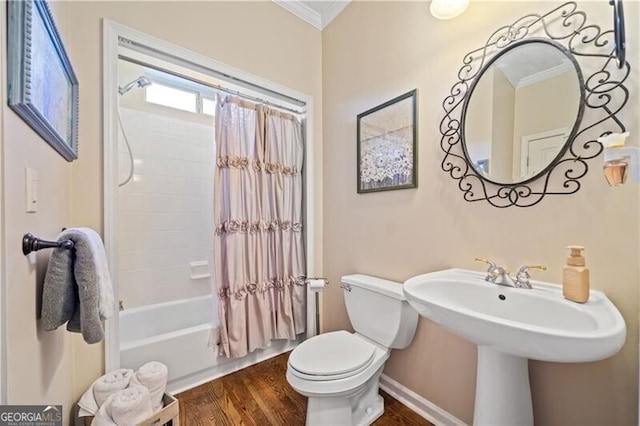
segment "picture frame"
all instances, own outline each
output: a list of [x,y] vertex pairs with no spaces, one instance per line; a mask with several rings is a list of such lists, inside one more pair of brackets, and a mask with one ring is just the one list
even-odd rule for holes
[[357,115],[357,193],[366,193],[417,187],[417,88]]
[[78,135],[79,85],[47,3],[43,0],[8,0],[7,5],[7,57],[8,105],[68,162],[78,158]]

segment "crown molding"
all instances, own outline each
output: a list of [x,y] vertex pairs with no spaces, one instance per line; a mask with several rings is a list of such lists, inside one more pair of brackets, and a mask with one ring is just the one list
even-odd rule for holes
[[328,24],[340,14],[345,7],[349,4],[351,0],[342,0],[330,2],[330,5],[322,15],[299,0],[271,0],[275,3],[296,16],[322,31]]
[[571,69],[572,67],[571,63],[566,62],[561,64],[537,73],[531,75],[523,78],[518,82],[517,88],[519,88],[531,85],[559,75]]
[[322,20],[320,14],[306,5],[301,2],[297,0],[273,0],[275,3],[313,26],[321,31],[323,29]]
[[321,17],[322,29],[329,25],[341,12],[347,7],[351,0],[343,0],[341,1],[336,1],[332,2],[330,7],[325,12]]

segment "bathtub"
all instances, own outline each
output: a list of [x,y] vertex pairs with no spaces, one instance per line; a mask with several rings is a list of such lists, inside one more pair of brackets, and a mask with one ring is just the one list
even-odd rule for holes
[[258,350],[240,359],[229,359],[217,356],[217,342],[210,342],[211,336],[217,336],[217,311],[214,316],[214,299],[209,295],[124,310],[120,312],[119,321],[120,345],[120,367],[136,369],[148,361],[159,361],[167,365],[169,373],[167,389],[169,393],[178,393],[206,382],[233,372],[292,349],[301,340],[287,341],[274,341],[269,348]]
[[212,329],[218,325],[214,321],[212,295],[180,300],[124,310],[120,312],[120,364],[122,368],[136,369],[141,365],[149,361],[160,361],[167,365],[169,373],[168,384],[170,389],[189,378],[211,369],[216,366],[216,348],[210,347],[209,341]]

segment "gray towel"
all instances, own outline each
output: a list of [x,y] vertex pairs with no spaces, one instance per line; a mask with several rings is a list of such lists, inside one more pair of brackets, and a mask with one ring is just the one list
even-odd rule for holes
[[67,330],[82,333],[84,340],[88,343],[96,343],[104,339],[102,321],[110,317],[113,311],[113,290],[103,244],[98,233],[88,228],[71,228],[58,235],[58,240],[72,239],[75,245],[74,250],[54,249],[48,267],[43,288],[42,305],[42,319],[45,330],[52,331],[67,321]]

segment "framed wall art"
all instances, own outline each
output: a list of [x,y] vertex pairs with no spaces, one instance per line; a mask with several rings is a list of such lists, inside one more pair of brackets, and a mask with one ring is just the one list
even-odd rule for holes
[[8,60],[8,105],[50,145],[68,161],[78,158],[78,114],[79,102],[78,83],[47,4],[44,0],[11,0],[7,2]]
[[417,90],[415,89],[362,113],[357,116],[357,193],[363,193],[417,187],[417,111],[416,102]]

